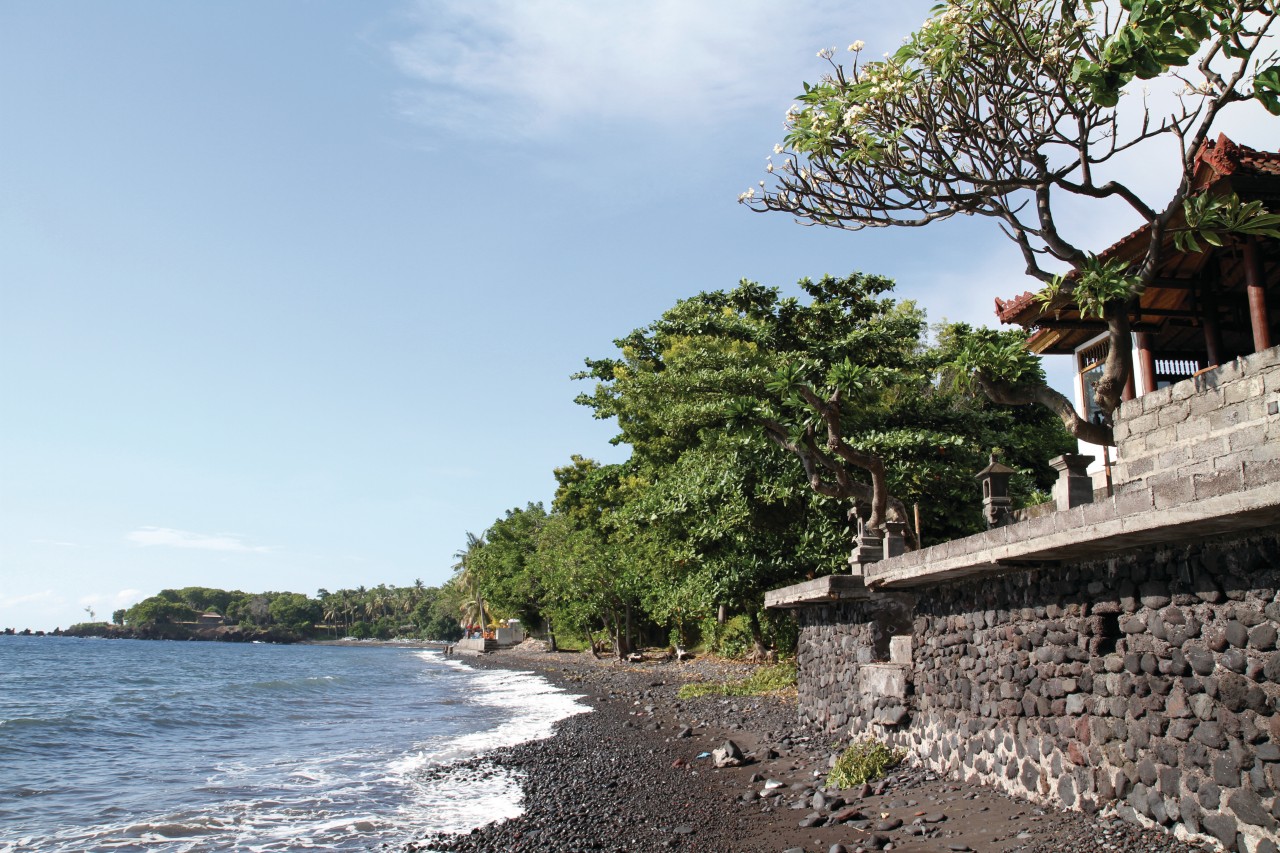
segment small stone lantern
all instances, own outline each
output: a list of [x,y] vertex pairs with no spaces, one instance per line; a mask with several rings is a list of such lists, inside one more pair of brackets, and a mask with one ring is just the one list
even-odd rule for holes
[[992,453],[989,459],[989,465],[975,476],[982,482],[984,515],[989,529],[1012,523],[1012,500],[1009,494],[1009,479],[1016,471],[998,461],[996,454]]
[[851,520],[856,522],[858,531],[855,541],[855,546],[848,561],[854,575],[861,576],[865,574],[864,569],[865,564],[881,560],[884,556],[883,542],[880,536],[867,526],[867,520],[855,511],[850,513]]

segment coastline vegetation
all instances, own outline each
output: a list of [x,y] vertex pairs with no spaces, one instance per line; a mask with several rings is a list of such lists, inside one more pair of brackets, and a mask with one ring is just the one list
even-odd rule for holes
[[[592,384],[576,401],[619,429],[612,442],[630,447],[629,460],[607,465],[576,454],[554,472],[558,487],[549,507],[533,502],[509,510],[480,535],[468,534],[455,574],[495,621],[514,616],[556,645],[563,636],[583,639],[594,652],[626,657],[642,647],[682,647],[759,660],[792,650],[795,623],[762,608],[767,589],[846,570],[850,543],[862,524],[875,530],[884,519],[906,523],[912,545],[931,544],[982,530],[981,500],[973,479],[995,448],[1016,471],[1011,490],[1023,504],[1039,502],[1055,477],[1046,460],[1075,447],[1058,419],[1036,407],[1000,407],[955,377],[951,366],[976,332],[960,323],[930,326],[917,303],[893,298],[891,279],[856,273],[798,282],[799,298],[745,279],[731,290],[704,292],[679,301],[651,323],[615,341],[614,354],[589,360],[576,378]],[[998,333],[1006,344],[1021,346],[1023,332]]]
[[695,682],[682,685],[677,694],[679,699],[688,699],[711,696],[735,697],[764,695],[789,690],[795,687],[797,678],[795,661],[793,660],[761,667],[744,679],[726,682]]
[[205,637],[221,639],[262,638],[278,642],[342,638],[387,640],[399,637],[453,642],[463,636],[458,615],[462,609],[460,589],[425,586],[420,580],[409,586],[384,585],[329,591],[321,588],[315,597],[293,592],[270,592],[254,593],[197,586],[163,590],[130,608],[114,611],[111,622],[90,622],[74,625],[64,633],[80,636],[132,636],[170,638]]
[[894,768],[906,757],[905,750],[891,748],[882,742],[869,737],[853,743],[838,757],[834,766],[826,778],[827,786],[833,788],[850,788],[878,779]]

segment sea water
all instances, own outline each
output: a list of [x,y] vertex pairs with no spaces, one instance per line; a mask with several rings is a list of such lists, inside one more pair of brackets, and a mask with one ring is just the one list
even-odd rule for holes
[[519,778],[495,766],[463,768],[454,764],[504,746],[548,736],[554,722],[588,708],[534,674],[474,669],[427,649],[360,644],[290,646],[4,636],[0,638],[0,853],[95,851],[242,851],[363,850],[404,843],[438,830],[462,831],[521,812]]

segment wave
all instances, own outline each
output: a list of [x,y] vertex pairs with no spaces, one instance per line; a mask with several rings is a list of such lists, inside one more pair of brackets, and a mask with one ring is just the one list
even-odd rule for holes
[[247,685],[246,690],[274,693],[298,693],[319,692],[341,686],[342,679],[329,675],[324,676],[311,676],[295,679],[279,679],[255,682]]
[[[421,648],[272,648],[267,654],[206,644],[195,651],[184,644],[68,644],[61,666],[79,665],[85,677],[63,681],[31,666],[31,685],[0,711],[0,770],[29,791],[0,821],[0,853],[195,853],[199,851],[362,851],[400,844],[439,831],[460,831],[521,814],[520,774],[476,758],[500,748],[549,735],[555,722],[590,708],[532,673],[480,670]],[[136,675],[159,678],[152,689],[139,690]],[[5,753],[4,744],[22,744],[22,754]]]
[[17,728],[40,727],[60,726],[64,724],[66,718],[55,719],[51,719],[31,717],[17,717],[8,719],[0,719],[0,728]]

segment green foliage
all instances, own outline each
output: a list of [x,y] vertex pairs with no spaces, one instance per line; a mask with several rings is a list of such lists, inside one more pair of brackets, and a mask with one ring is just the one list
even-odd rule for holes
[[1269,213],[1261,201],[1243,202],[1237,194],[1217,195],[1202,193],[1185,200],[1183,205],[1187,228],[1174,232],[1175,245],[1182,251],[1199,253],[1202,249],[1199,240],[1215,247],[1223,246],[1231,235],[1264,237],[1280,241],[1280,214]]
[[410,616],[410,620],[415,627],[420,637],[424,639],[451,642],[462,638],[463,632],[456,615],[458,607],[443,589],[432,587],[425,587],[420,598]]
[[1258,72],[1255,76],[1253,94],[1268,112],[1274,115],[1280,115],[1280,65],[1273,65]]
[[710,649],[725,658],[745,658],[752,652],[754,647],[754,639],[748,618],[744,615],[739,615],[730,619],[723,625],[719,625],[713,616],[705,621],[702,633],[704,638],[710,638]]
[[273,597],[269,606],[269,613],[273,624],[280,625],[301,632],[309,632],[315,623],[320,622],[322,611],[320,603],[311,599],[304,595],[295,593],[282,593]]
[[1113,107],[1117,105],[1122,88],[1132,79],[1151,79],[1173,68],[1185,66],[1207,41],[1234,28],[1233,14],[1239,6],[1228,0],[1123,0],[1121,5],[1128,13],[1126,20],[1110,34],[1091,32],[1080,44],[1088,49],[1074,59],[1071,78],[1088,87],[1092,100],[1100,106]]
[[880,778],[900,763],[906,755],[905,751],[891,748],[879,741],[870,738],[852,743],[838,758],[835,765],[826,778],[826,786],[832,788],[848,788],[860,785]]
[[[456,599],[449,598],[443,590],[417,581],[412,586],[398,587],[381,584],[375,587],[335,591],[319,590],[315,598],[292,592],[249,593],[202,587],[167,589],[129,609],[113,614],[113,620],[133,626],[195,621],[203,611],[220,612],[227,624],[252,629],[280,626],[305,635],[327,634],[331,636],[379,637],[385,639],[410,633],[441,640],[455,639],[458,633]],[[452,608],[447,615],[439,611],[442,605]]]
[[698,682],[682,685],[678,692],[678,698],[687,699],[709,696],[749,696],[762,695],[786,690],[796,685],[796,666],[793,660],[759,668],[753,674],[744,679],[724,683]]
[[124,619],[126,624],[135,627],[170,624],[195,621],[199,614],[186,604],[177,602],[161,594],[143,600],[126,611]]
[[985,328],[973,329],[966,324],[952,324],[939,330],[940,342],[948,356],[943,362],[943,370],[957,390],[975,390],[979,376],[996,378],[1015,385],[1042,383],[1046,378],[1039,358],[1026,349],[1026,333],[1021,330],[999,331]]
[[193,586],[175,590],[171,589],[162,590],[159,595],[171,601],[185,604],[194,610],[201,612],[213,611],[224,615],[233,602],[247,598],[245,593],[238,591],[229,591],[215,588],[197,587]]
[[1081,317],[1106,318],[1108,306],[1122,306],[1139,291],[1140,279],[1130,271],[1129,265],[1123,259],[1113,258],[1104,261],[1092,255],[1079,262],[1074,276],[1056,276],[1037,296],[1037,300],[1046,305],[1065,292],[1078,307]]
[[[615,357],[590,360],[578,378],[594,380],[594,390],[577,398],[599,418],[617,420],[617,442],[631,445],[629,461],[607,466],[577,455],[555,471],[557,490],[549,512],[537,503],[510,510],[459,553],[458,575],[440,593],[465,609],[480,598],[499,615],[517,615],[531,628],[544,619],[555,635],[607,640],[622,654],[641,636],[660,632],[681,643],[699,636],[722,654],[739,655],[795,645],[795,625],[762,612],[765,590],[845,568],[850,536],[849,503],[815,494],[797,458],[770,440],[760,423],[768,417],[798,432],[821,421],[807,395],[838,393],[846,403],[839,425],[843,438],[859,451],[878,454],[889,464],[889,487],[909,503],[918,503],[930,542],[982,529],[981,510],[974,478],[993,446],[1005,447],[1007,463],[1025,469],[1024,490],[1047,486],[1055,475],[1045,462],[1068,444],[1058,421],[1035,410],[1003,410],[945,378],[961,336],[956,332],[929,344],[924,313],[915,304],[891,299],[892,282],[878,275],[800,281],[802,300],[746,280],[731,290],[706,292],[681,300],[651,324],[617,340]],[[1009,337],[995,338],[1026,376],[1040,376],[1038,362]],[[722,630],[713,617],[721,605],[734,617]],[[442,609],[435,603],[414,620],[420,626]]]
[[531,627],[540,623],[541,577],[534,558],[541,529],[548,516],[541,503],[530,503],[524,508],[515,508],[507,511],[505,517],[494,522],[484,534],[483,544],[473,556],[470,569],[477,574],[480,592],[487,604],[499,618],[515,617]]

